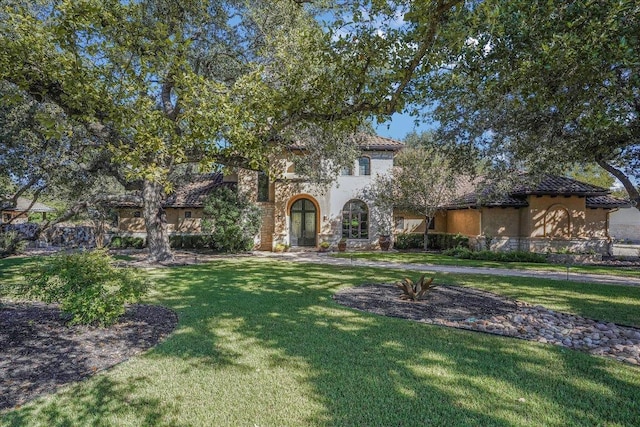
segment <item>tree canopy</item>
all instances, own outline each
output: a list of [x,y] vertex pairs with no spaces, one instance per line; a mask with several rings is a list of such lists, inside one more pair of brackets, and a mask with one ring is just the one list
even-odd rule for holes
[[585,164],[596,163],[620,180],[634,203],[640,202],[640,195],[634,185],[640,178],[640,36],[640,4],[632,0],[590,2],[570,1],[531,2],[523,0],[486,0],[471,5],[450,25],[439,41],[442,69],[435,74],[430,89],[421,94],[423,103],[436,101],[435,118],[441,122],[441,134],[450,143],[467,148],[471,158],[478,154],[491,159],[493,165],[527,169],[531,173],[562,172],[575,163]]
[[[11,83],[36,102],[56,104],[68,120],[83,126],[90,141],[108,153],[104,161],[118,166],[126,179],[139,185],[152,261],[171,257],[161,203],[171,185],[168,178],[177,165],[195,161],[207,166],[223,164],[260,169],[272,153],[283,151],[293,140],[306,139],[309,153],[328,157],[351,140],[343,137],[369,116],[387,116],[403,107],[405,97],[417,87],[432,65],[428,58],[439,28],[461,2],[457,0],[428,2],[312,1],[283,0],[246,2],[241,0],[205,1],[142,0],[133,2],[114,0],[35,0],[4,0],[0,6],[0,80]],[[53,137],[64,138],[53,123],[43,123]],[[321,164],[339,166],[335,161]]]

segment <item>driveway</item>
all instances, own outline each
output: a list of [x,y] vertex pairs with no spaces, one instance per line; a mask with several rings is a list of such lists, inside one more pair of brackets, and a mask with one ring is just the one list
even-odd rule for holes
[[566,280],[576,282],[583,282],[605,284],[609,285],[640,286],[640,278],[622,277],[612,275],[586,274],[574,272],[570,270],[566,273],[560,273],[543,271],[477,267],[454,266],[376,261],[371,261],[352,258],[338,258],[330,256],[326,253],[310,252],[288,252],[284,253],[264,252],[254,252],[256,256],[272,258],[287,261],[311,263],[340,266],[369,267],[374,267],[400,269],[412,271],[422,271],[464,274],[476,274],[513,277],[529,277],[553,280]]

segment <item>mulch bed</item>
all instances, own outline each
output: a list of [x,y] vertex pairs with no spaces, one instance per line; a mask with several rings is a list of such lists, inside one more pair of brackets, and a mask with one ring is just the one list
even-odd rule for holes
[[439,285],[430,291],[418,301],[408,301],[398,298],[403,292],[392,284],[369,284],[342,290],[334,294],[334,299],[341,304],[356,309],[386,316],[402,318],[417,321],[424,321],[428,319],[461,320],[472,318],[486,318],[516,311],[518,307],[516,302],[495,294],[476,289],[449,285]]
[[65,318],[57,306],[38,303],[8,302],[0,305],[0,410],[19,406],[40,395],[53,392],[63,385],[81,380],[117,364],[156,345],[176,327],[178,319],[176,313],[166,307],[145,305],[131,305],[117,323],[107,328],[77,325],[67,327]]

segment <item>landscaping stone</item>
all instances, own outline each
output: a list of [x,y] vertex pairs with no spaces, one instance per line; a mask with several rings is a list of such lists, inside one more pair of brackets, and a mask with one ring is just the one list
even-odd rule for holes
[[[533,305],[518,301],[511,301],[511,306],[506,299],[493,294],[475,289],[450,286],[439,286],[432,291],[436,296],[439,291],[445,293],[455,291],[459,298],[466,290],[474,295],[476,307],[472,316],[462,319],[450,317],[442,306],[433,307],[429,302],[430,297],[409,305],[397,297],[389,297],[397,291],[390,284],[376,284],[352,288],[339,292],[336,296],[337,301],[357,309],[397,317],[402,317],[431,324],[465,329],[535,341],[544,344],[552,344],[611,358],[634,365],[640,365],[640,330],[636,328],[598,321],[578,316],[554,311],[539,305]],[[500,301],[503,305],[491,307],[495,314],[489,312],[482,314],[482,301],[485,297],[487,305]],[[449,308],[451,313],[460,314],[460,310],[455,306]],[[459,299],[451,298],[447,303],[454,304]],[[349,301],[354,298],[358,301],[357,305]],[[384,304],[379,300],[384,297]]]

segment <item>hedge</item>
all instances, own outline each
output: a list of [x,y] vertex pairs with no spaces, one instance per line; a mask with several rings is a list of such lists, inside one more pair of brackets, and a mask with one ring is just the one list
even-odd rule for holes
[[[459,234],[435,233],[428,233],[428,245],[429,249],[443,250],[460,247],[469,248],[469,238]],[[424,235],[421,233],[403,233],[397,235],[394,244],[394,248],[399,249],[422,249],[424,242]]]
[[485,250],[479,251],[472,251],[467,248],[455,248],[443,252],[444,255],[450,256],[462,259],[480,260],[506,262],[518,262],[541,263],[547,262],[547,257],[543,254],[533,252],[517,251],[511,251],[497,252]]

